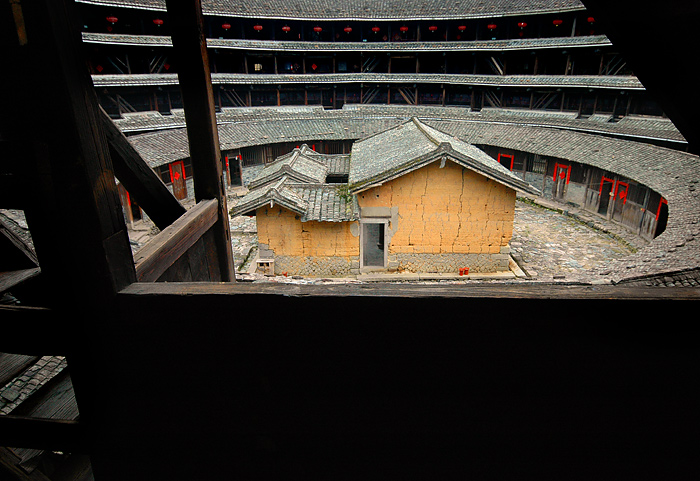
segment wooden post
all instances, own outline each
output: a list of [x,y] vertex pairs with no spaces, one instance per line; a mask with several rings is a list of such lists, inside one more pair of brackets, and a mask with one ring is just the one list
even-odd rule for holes
[[166,4],[171,24],[174,53],[178,66],[178,77],[183,100],[194,179],[195,198],[198,202],[205,199],[217,199],[219,206],[218,219],[213,228],[222,282],[235,281],[230,230],[225,188],[223,179],[220,148],[206,42],[203,32],[203,25],[201,4],[200,0],[168,0]]
[[[87,427],[92,436],[97,434],[96,419],[101,417],[95,396],[100,361],[95,359],[96,348],[103,339],[98,332],[102,327],[114,321],[114,303],[118,291],[137,281],[128,235],[96,94],[84,59],[74,1],[38,0],[33,2],[16,2],[15,18],[7,18],[8,8],[0,11],[4,26],[15,25],[19,35],[2,45],[3,65],[13,66],[3,71],[3,78],[12,88],[0,88],[3,112],[12,112],[12,122],[7,124],[9,138],[23,146],[25,156],[22,160],[29,179],[25,213],[45,284],[50,287],[42,291],[44,306],[54,309],[63,329],[78,341],[69,348],[67,357],[80,414],[80,424]],[[36,115],[45,108],[37,93],[46,92],[56,108],[48,115]],[[99,480],[100,466],[93,458],[93,468]]]

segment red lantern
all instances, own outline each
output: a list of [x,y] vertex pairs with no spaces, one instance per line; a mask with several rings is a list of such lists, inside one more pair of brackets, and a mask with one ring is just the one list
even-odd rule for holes
[[405,33],[406,32],[409,30],[407,26],[401,26],[400,29],[400,31]]
[[319,33],[323,30],[322,29],[320,26],[317,26],[313,28],[314,32]]
[[465,31],[467,27],[464,25],[460,25],[459,27],[458,25],[458,30],[463,32],[464,31]]
[[260,31],[263,29],[263,26],[258,24],[254,26],[253,29],[259,32]]
[[437,31],[438,27],[433,25],[433,26],[428,27],[429,31],[433,32]]
[[372,30],[375,34],[379,32],[380,30],[380,28],[375,26],[376,27],[372,27]]
[[496,24],[491,24],[487,25],[487,27],[489,30],[494,30],[498,27],[497,26]]
[[559,19],[556,19],[552,22],[554,26],[561,26],[559,25],[563,24],[563,20]]
[[114,24],[118,22],[118,18],[115,16],[110,16],[106,17],[106,20],[112,24]]
[[352,32],[352,28],[348,26],[349,27],[345,27],[344,30],[348,34]]
[[595,23],[595,18],[593,17],[588,17],[587,21],[592,24],[593,23]]
[[518,25],[521,29],[525,28],[527,25],[527,23],[523,22],[519,22]]
[[160,26],[163,25],[164,21],[161,19],[154,19],[153,22],[156,26]]
[[282,30],[286,33],[290,32],[291,31],[291,27],[290,27],[286,25],[282,27]]
[[231,25],[229,23],[225,23],[223,24],[222,25],[222,29],[227,30],[231,29]]

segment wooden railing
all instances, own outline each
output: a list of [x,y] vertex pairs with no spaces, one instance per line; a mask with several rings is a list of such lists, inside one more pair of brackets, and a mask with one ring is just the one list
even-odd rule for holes
[[193,281],[213,281],[219,279],[216,267],[211,265],[211,259],[216,258],[215,247],[208,233],[217,220],[217,201],[213,199],[201,201],[172,224],[162,231],[137,252],[134,258],[137,278],[139,282],[154,282],[160,280],[181,281],[187,279]]

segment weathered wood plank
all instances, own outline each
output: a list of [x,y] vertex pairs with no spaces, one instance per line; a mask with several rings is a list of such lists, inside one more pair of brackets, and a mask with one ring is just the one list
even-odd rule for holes
[[437,284],[433,285],[402,283],[393,284],[387,283],[311,285],[274,283],[265,284],[239,282],[234,285],[214,283],[188,283],[166,284],[141,283],[131,285],[120,292],[119,296],[193,296],[200,295],[223,296],[250,295],[265,297],[285,296],[300,297],[401,298],[508,299],[533,300],[577,300],[624,301],[658,301],[662,300],[695,301],[700,300],[700,288],[667,288],[582,285],[549,285],[545,284],[507,285],[503,284],[495,285],[449,285]]
[[9,448],[0,447],[0,474],[7,476],[12,480],[17,481],[50,481],[50,479],[41,472],[36,470],[30,474],[20,466],[21,459]]
[[172,194],[154,171],[147,164],[105,111],[100,107],[102,116],[101,120],[109,143],[110,152],[116,176],[130,194],[138,203],[161,230],[166,228],[187,211]]
[[86,452],[83,429],[77,421],[32,418],[9,415],[0,416],[0,446],[22,447],[67,452]]
[[221,156],[209,62],[206,41],[204,34],[202,10],[200,0],[167,0],[166,5],[171,23],[173,54],[178,64],[178,78],[183,101],[194,180],[195,199],[199,201],[205,199],[217,199],[219,214],[214,229],[221,281],[234,281],[235,277],[228,212],[222,169]]
[[[29,240],[21,237],[12,228],[1,216],[0,218],[0,244],[1,252],[11,258],[6,258],[0,259],[0,270],[16,270],[26,268],[30,268],[38,266],[38,260]],[[14,247],[20,256],[7,253]]]
[[0,386],[3,386],[20,374],[40,358],[37,356],[33,356],[17,354],[9,354],[4,352],[0,352]]
[[[44,276],[51,282],[76,291],[88,284],[95,295],[85,296],[97,302],[111,298],[117,290],[135,281],[128,235],[115,182],[108,146],[100,120],[101,116],[96,95],[84,58],[80,38],[75,23],[75,6],[67,2],[41,1],[22,5],[21,10],[26,31],[26,46],[10,45],[3,51],[13,68],[4,73],[14,87],[3,92],[7,105],[13,112],[13,121],[8,127],[8,134],[26,147],[23,161],[31,178],[25,211],[33,242]],[[35,115],[44,106],[36,93],[41,90],[56,108],[50,119]],[[76,222],[72,227],[71,236],[56,234],[63,231],[67,208]],[[52,301],[59,303],[66,302],[65,296],[58,295]],[[83,242],[74,242],[76,236]]]
[[59,355],[66,354],[71,346],[72,339],[70,333],[70,327],[66,321],[62,322],[53,310],[40,307],[5,305],[0,305],[0,345],[0,352],[27,355]]
[[29,269],[25,269],[12,271],[0,272],[0,294],[9,290],[25,281],[33,278],[39,275],[41,271],[40,267]]
[[201,201],[173,224],[164,230],[137,252],[134,258],[137,275],[139,282],[154,282],[164,273],[189,249],[200,239],[203,234],[213,226],[217,219],[218,205],[216,200],[212,199],[207,201]]

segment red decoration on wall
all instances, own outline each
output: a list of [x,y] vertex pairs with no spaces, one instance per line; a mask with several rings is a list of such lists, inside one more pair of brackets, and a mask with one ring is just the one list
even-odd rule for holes
[[114,24],[118,22],[118,18],[115,16],[110,16],[106,17],[106,20],[112,24]]
[[561,26],[559,25],[563,24],[563,20],[559,19],[554,19],[552,23],[556,26]]
[[410,29],[406,26],[401,26],[400,29],[400,31],[405,33],[406,32]]
[[290,32],[291,31],[291,27],[290,27],[286,25],[282,27],[282,30],[286,33]]
[[223,23],[225,24],[222,24],[222,29],[227,30],[229,30],[231,28],[231,24],[227,23]]
[[458,30],[463,31],[465,31],[467,27],[464,25],[460,25],[459,27],[458,25]]
[[587,20],[590,23],[595,23],[595,18],[593,17],[588,17]]
[[489,30],[494,30],[498,27],[497,26],[496,24],[491,24],[487,25],[487,27]]

